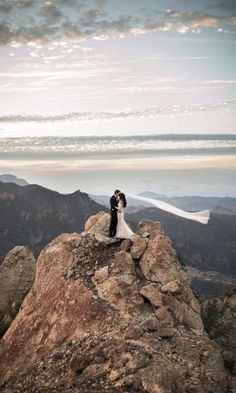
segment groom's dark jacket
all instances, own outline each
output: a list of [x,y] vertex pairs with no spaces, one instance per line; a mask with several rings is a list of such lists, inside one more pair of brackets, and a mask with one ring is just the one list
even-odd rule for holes
[[111,213],[116,212],[117,212],[117,211],[116,207],[118,206],[118,202],[116,197],[115,196],[114,194],[110,199],[110,201]]

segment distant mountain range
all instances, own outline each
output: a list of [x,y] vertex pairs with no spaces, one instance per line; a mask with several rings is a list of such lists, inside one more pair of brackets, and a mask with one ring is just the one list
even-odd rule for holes
[[64,195],[59,193],[37,185],[27,185],[23,187],[12,183],[6,183],[0,182],[0,263],[8,251],[17,245],[28,245],[33,252],[37,256],[44,246],[51,240],[61,233],[70,232],[81,232],[88,217],[104,209],[104,207],[91,200],[87,194],[77,191],[71,194]]
[[7,183],[13,183],[22,186],[28,185],[29,183],[25,180],[14,175],[8,174],[3,174],[1,175],[0,176],[0,182]]

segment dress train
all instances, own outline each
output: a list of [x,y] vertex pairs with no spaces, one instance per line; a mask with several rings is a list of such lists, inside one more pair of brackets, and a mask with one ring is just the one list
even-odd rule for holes
[[194,213],[184,211],[169,204],[165,202],[158,200],[150,198],[142,197],[130,194],[128,196],[133,199],[140,200],[151,204],[160,209],[187,219],[199,222],[203,224],[207,224],[210,217],[210,210],[206,210],[198,212],[194,212]]

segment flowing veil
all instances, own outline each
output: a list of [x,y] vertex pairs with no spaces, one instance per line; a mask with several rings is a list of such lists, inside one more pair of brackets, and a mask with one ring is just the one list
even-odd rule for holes
[[179,216],[190,220],[196,221],[203,224],[207,224],[210,217],[210,210],[206,210],[198,212],[191,213],[191,212],[184,211],[169,204],[165,202],[158,200],[150,198],[142,197],[130,194],[127,194],[130,198],[146,202],[151,204],[158,208],[168,212]]

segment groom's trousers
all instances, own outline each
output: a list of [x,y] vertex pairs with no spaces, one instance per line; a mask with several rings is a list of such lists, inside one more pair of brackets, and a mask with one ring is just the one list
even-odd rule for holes
[[116,235],[117,219],[117,209],[113,210],[111,210],[111,217],[110,222],[109,235],[110,237],[114,237]]

